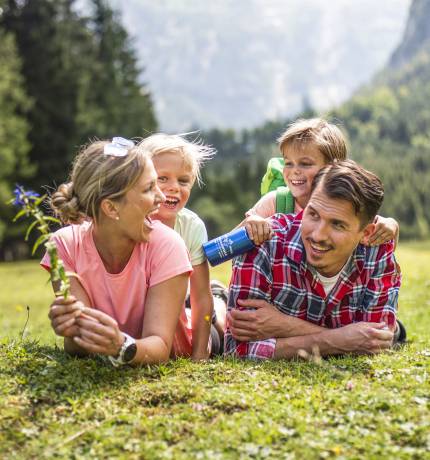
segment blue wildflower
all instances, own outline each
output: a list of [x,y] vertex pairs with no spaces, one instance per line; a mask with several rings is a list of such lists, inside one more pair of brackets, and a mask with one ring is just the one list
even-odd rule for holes
[[25,191],[22,186],[18,185],[17,184],[13,192],[15,197],[13,203],[15,206],[19,206],[24,207],[26,204],[25,199],[26,197],[29,201],[33,201],[40,196],[39,194],[31,190]]

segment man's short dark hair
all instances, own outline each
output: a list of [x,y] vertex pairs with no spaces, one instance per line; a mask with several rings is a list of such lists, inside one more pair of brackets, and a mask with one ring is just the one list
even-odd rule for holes
[[378,211],[382,204],[384,195],[384,190],[382,182],[376,175],[360,166],[352,160],[346,160],[328,165],[320,170],[314,178],[312,185],[312,193],[320,183],[323,191],[329,198],[346,200],[352,204],[356,215],[359,217],[362,227],[373,221]]

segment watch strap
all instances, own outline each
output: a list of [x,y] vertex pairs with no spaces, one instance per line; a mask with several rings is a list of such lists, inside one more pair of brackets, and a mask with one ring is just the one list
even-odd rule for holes
[[113,356],[108,356],[108,358],[114,367],[118,367],[129,363],[130,362],[125,360],[124,357],[125,352],[128,347],[134,344],[136,344],[136,340],[134,338],[123,332],[122,332],[124,339],[123,345],[122,345],[118,354],[119,355],[115,357]]

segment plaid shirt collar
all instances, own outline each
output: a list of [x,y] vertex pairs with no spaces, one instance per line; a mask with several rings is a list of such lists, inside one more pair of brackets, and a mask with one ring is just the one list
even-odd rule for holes
[[[283,242],[285,254],[293,261],[300,266],[300,270],[303,275],[309,270],[312,271],[306,260],[306,253],[301,235],[301,226],[303,214],[303,210],[294,217],[294,218],[288,229],[287,228]],[[354,281],[359,274],[364,270],[365,260],[365,246],[359,243],[354,251],[350,260],[346,267],[342,270],[344,277]]]

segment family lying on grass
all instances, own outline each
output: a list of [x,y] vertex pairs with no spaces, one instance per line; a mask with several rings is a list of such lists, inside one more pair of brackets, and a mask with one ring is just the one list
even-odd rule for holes
[[[58,296],[51,305],[49,315],[55,333],[64,337],[65,352],[76,355],[98,354],[108,356],[113,365],[155,363],[182,356],[198,360],[223,353],[239,357],[263,359],[294,358],[302,350],[311,353],[316,349],[323,356],[345,353],[378,353],[405,339],[405,330],[396,318],[400,273],[394,254],[399,231],[397,221],[376,216],[383,199],[383,184],[375,175],[348,159],[344,136],[337,127],[319,118],[294,122],[278,140],[285,163],[283,177],[294,199],[294,213],[275,214],[276,192],[268,193],[249,211],[243,223],[257,247],[234,260],[232,277],[228,293],[219,282],[210,282],[208,265],[201,245],[208,240],[205,225],[196,214],[185,208],[192,186],[200,179],[200,166],[215,153],[212,149],[178,135],[154,134],[138,144],[120,138],[94,142],[80,151],[73,165],[70,182],[61,185],[51,198],[52,208],[66,226],[55,232],[52,238],[67,271],[75,273],[70,278],[72,295],[65,299]],[[49,270],[49,258],[46,254],[40,264]]]

